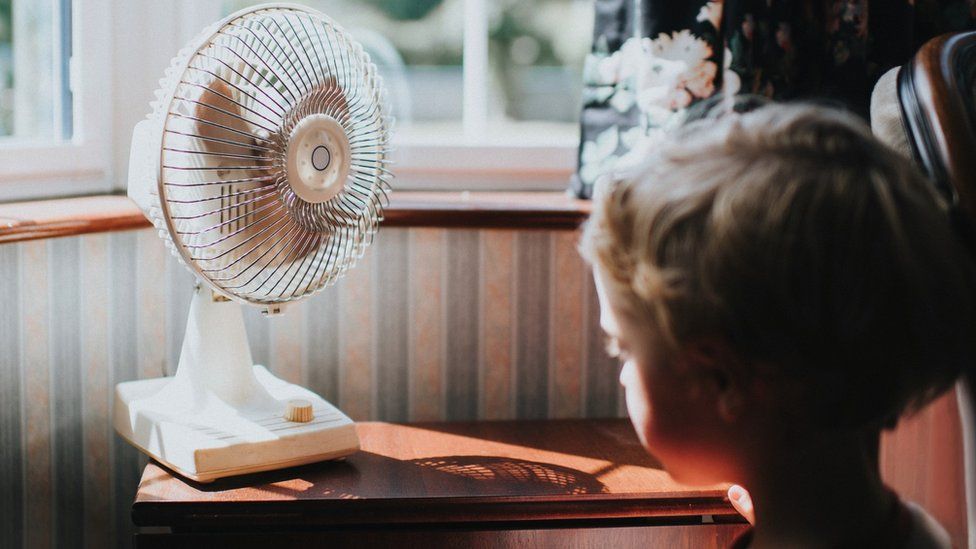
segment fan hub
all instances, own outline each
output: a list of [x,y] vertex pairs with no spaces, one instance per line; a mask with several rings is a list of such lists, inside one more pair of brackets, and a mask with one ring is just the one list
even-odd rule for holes
[[326,170],[331,162],[331,155],[325,146],[320,145],[315,148],[312,153],[312,164],[315,169],[319,171],[323,171]]
[[334,118],[325,114],[312,114],[301,120],[293,129],[288,140],[287,161],[287,174],[290,187],[298,197],[307,202],[318,203],[327,201],[339,194],[342,190],[350,170],[350,145],[344,129]]

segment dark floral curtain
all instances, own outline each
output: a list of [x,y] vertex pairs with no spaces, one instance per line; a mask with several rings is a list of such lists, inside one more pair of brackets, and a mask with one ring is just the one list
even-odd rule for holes
[[976,0],[735,0],[715,1],[687,0],[596,0],[596,20],[593,49],[585,64],[579,169],[572,186],[577,196],[590,197],[596,179],[619,166],[634,163],[681,121],[688,107],[721,91],[731,94],[750,93],[777,100],[820,99],[867,117],[871,91],[878,78],[892,67],[904,64],[925,41],[942,33],[976,28]]

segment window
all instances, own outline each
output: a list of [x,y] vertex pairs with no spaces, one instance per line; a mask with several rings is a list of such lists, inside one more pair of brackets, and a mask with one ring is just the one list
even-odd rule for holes
[[[583,58],[589,50],[592,28],[593,0],[307,0],[302,3],[328,14],[362,43],[378,66],[388,89],[388,99],[396,120],[396,167],[398,188],[464,188],[519,189],[564,188],[575,165]],[[224,15],[258,3],[252,0],[223,0]]]
[[67,76],[68,63],[64,61],[70,58],[70,3],[64,1],[54,2],[33,2],[0,0],[0,89],[4,100],[0,104],[0,137],[12,137],[27,140],[62,140],[71,136],[71,92]]
[[[589,48],[593,13],[592,0],[299,0],[333,17],[366,47],[384,74],[397,123],[395,142],[397,188],[563,189],[576,165],[581,61]],[[259,2],[255,0],[178,0],[163,2],[114,2],[110,0],[0,0],[0,201],[104,192],[124,188],[130,129],[147,113],[153,90],[170,58],[205,26],[221,16]]]
[[106,110],[107,51],[105,47],[107,0],[0,0],[0,201],[102,191],[109,189]]
[[534,128],[536,134],[571,133],[574,143],[578,135],[583,59],[590,49],[593,3],[574,0],[521,0],[502,2],[489,2],[488,55],[488,128],[497,127],[502,134]]

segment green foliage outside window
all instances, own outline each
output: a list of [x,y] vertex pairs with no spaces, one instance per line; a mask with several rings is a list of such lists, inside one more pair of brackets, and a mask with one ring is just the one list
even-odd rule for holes
[[442,4],[443,0],[368,0],[369,3],[377,7],[395,20],[419,20],[424,18],[432,11]]
[[12,0],[0,0],[0,136],[10,135],[12,131],[13,119],[12,101],[13,97],[13,65],[12,46],[13,36],[12,13]]

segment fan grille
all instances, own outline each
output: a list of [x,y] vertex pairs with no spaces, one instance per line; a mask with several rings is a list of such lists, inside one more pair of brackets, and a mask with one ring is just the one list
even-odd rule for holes
[[[340,28],[321,13],[296,7],[274,7],[247,12],[231,18],[189,56],[164,113],[159,187],[160,207],[174,244],[187,265],[222,293],[256,304],[280,303],[304,297],[335,281],[363,255],[381,219],[389,182],[387,163],[390,122],[384,111],[380,79],[366,53]],[[348,174],[336,195],[322,202],[310,202],[298,197],[288,176],[287,159],[292,131],[298,123],[312,115],[324,115],[338,123],[348,140]]]

